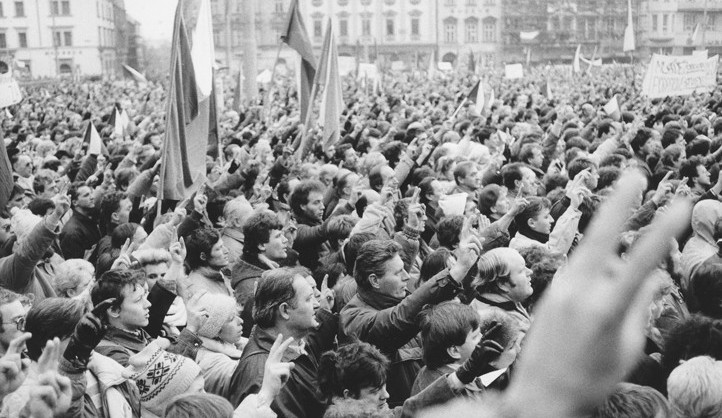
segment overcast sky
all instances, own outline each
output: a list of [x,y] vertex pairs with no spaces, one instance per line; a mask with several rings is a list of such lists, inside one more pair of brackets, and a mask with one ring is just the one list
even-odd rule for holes
[[141,34],[145,39],[154,41],[163,40],[171,41],[173,19],[177,0],[125,0],[126,12],[141,23]]

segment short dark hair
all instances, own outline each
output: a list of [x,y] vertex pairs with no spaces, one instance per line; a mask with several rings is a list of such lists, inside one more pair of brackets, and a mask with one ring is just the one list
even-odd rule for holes
[[253,316],[255,324],[262,328],[270,328],[274,326],[276,319],[276,310],[282,303],[287,303],[293,307],[296,307],[296,292],[293,286],[294,280],[300,273],[290,268],[280,268],[265,271],[262,275],[262,279],[258,282],[258,286],[254,297]]
[[366,388],[380,388],[386,383],[389,361],[380,350],[367,342],[357,341],[339,348],[335,351],[330,351],[323,354],[319,362],[318,371],[318,380],[320,391],[329,403],[333,397],[344,397],[344,391],[348,390],[353,398],[358,398],[362,390]]
[[525,261],[526,266],[532,270],[531,278],[532,294],[524,303],[527,309],[531,309],[536,302],[540,299],[552,281],[554,276],[559,268],[564,264],[565,256],[559,253],[552,251],[545,247],[539,246],[532,246],[519,251]]
[[45,216],[48,211],[55,208],[55,204],[52,200],[43,198],[35,198],[28,204],[27,209],[31,211],[34,214],[41,217]]
[[597,407],[590,418],[666,418],[671,416],[671,410],[668,402],[664,396],[660,392],[653,388],[648,386],[644,386],[628,383],[619,383],[613,393],[609,395],[605,402]]
[[698,305],[699,312],[714,319],[722,319],[722,282],[719,277],[722,277],[722,265],[710,263],[703,263],[694,273],[691,279],[690,289]]
[[622,172],[620,168],[613,166],[606,166],[599,169],[598,173],[599,177],[597,188],[602,189],[613,185],[621,175]]
[[324,193],[324,184],[315,180],[304,180],[295,186],[289,198],[289,204],[294,214],[298,215],[303,212],[300,206],[308,204],[309,195],[313,192]]
[[665,340],[664,347],[665,351],[662,360],[663,369],[668,374],[683,361],[694,357],[706,355],[718,360],[722,360],[722,321],[713,319],[703,315],[695,314],[680,321],[674,326]]
[[467,177],[468,173],[474,168],[476,163],[472,161],[462,161],[457,164],[453,172],[454,179],[457,185],[461,179]]
[[165,409],[163,418],[193,418],[202,416],[208,418],[233,418],[234,414],[233,406],[228,400],[218,395],[207,393],[193,393],[180,395],[172,399]]
[[112,306],[117,309],[122,305],[124,298],[123,289],[129,287],[135,290],[136,286],[141,286],[145,279],[145,274],[142,270],[128,269],[112,269],[103,273],[93,286],[90,293],[92,302],[94,306],[108,299],[116,299]]
[[528,220],[534,218],[540,214],[543,210],[547,210],[551,208],[551,203],[547,198],[537,197],[529,197],[527,205],[515,216],[514,221],[517,227],[521,232],[529,229]]
[[446,268],[449,257],[454,256],[450,249],[443,247],[439,247],[439,248],[430,253],[423,261],[419,271],[419,285],[427,281]]
[[428,308],[422,315],[421,324],[421,331],[424,362],[429,369],[434,369],[446,364],[456,361],[448,354],[447,349],[453,346],[459,346],[464,344],[469,333],[480,327],[479,316],[475,309],[470,306],[453,302],[445,302]]
[[698,166],[703,165],[702,159],[698,156],[692,156],[682,162],[679,168],[679,174],[680,178],[686,177],[688,180],[687,184],[690,188],[694,186],[694,181],[699,175],[697,168]]
[[29,357],[36,362],[41,354],[47,342],[56,337],[63,339],[70,337],[73,333],[76,326],[84,314],[85,310],[83,302],[79,300],[64,298],[47,298],[38,302],[28,311],[25,324],[25,331],[32,333],[32,337],[26,342]]
[[516,186],[515,182],[518,180],[522,180],[523,177],[522,168],[527,167],[521,163],[511,163],[503,167],[501,172],[502,176],[503,185],[509,190],[515,190]]
[[518,158],[520,162],[527,163],[534,155],[534,150],[540,150],[542,149],[540,145],[536,143],[527,143],[521,147]]
[[87,187],[92,190],[92,189],[83,182],[72,182],[68,188],[68,195],[71,201],[71,204],[74,208],[75,204],[75,200],[76,201],[78,197],[79,189],[83,187]]
[[[186,263],[191,271],[207,265],[207,259],[210,255],[213,246],[217,244],[220,241],[221,237],[220,233],[215,229],[209,227],[205,227],[193,231],[186,241],[187,250]],[[201,254],[205,255],[206,259],[201,258]]]
[[115,227],[110,235],[111,239],[111,244],[112,248],[121,248],[128,239],[132,239],[137,230],[142,227],[136,223],[127,222],[119,225]]
[[572,180],[582,171],[589,168],[597,168],[597,164],[587,158],[581,157],[577,157],[569,163],[568,167],[567,167],[569,179]]
[[275,213],[269,210],[264,210],[253,213],[246,221],[243,227],[244,238],[243,253],[253,255],[260,253],[258,246],[269,243],[272,230],[283,230],[283,225],[280,221]]
[[350,236],[351,232],[356,224],[357,223],[356,218],[350,215],[339,215],[330,219],[327,225],[327,238],[329,241],[336,240],[344,240]]
[[673,128],[669,128],[664,130],[663,134],[661,139],[662,147],[665,148],[675,143],[678,138],[683,135],[681,131]]
[[363,244],[356,259],[354,273],[354,277],[359,288],[370,289],[371,285],[369,281],[369,277],[372,273],[378,277],[383,276],[386,272],[386,262],[398,255],[401,249],[400,245],[391,240],[372,240]]
[[437,224],[437,237],[440,246],[450,249],[454,249],[455,246],[459,244],[465,218],[461,215],[446,216]]
[[647,142],[647,141],[651,139],[653,131],[649,128],[643,127],[644,128],[639,128],[630,142],[630,145],[634,153],[638,153],[641,149]]
[[101,233],[110,233],[112,223],[112,214],[118,211],[120,207],[120,202],[129,196],[124,192],[117,191],[104,195],[100,205],[100,226],[102,229]]
[[343,247],[343,257],[345,261],[346,274],[353,275],[356,261],[358,253],[363,245],[367,242],[375,239],[376,235],[369,232],[363,232],[352,235],[347,243]]

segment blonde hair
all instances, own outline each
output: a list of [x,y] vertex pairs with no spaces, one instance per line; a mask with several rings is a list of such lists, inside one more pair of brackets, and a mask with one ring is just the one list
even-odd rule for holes
[[164,249],[149,248],[145,249],[139,250],[133,253],[133,256],[137,259],[141,266],[152,265],[163,263],[170,263],[171,259],[170,253]]
[[481,256],[477,264],[478,270],[478,275],[471,284],[479,293],[483,293],[496,290],[497,285],[501,282],[507,281],[511,275],[510,266],[511,258],[515,255],[521,256],[517,250],[506,247],[501,247],[490,250]]
[[20,244],[24,241],[28,234],[34,229],[36,225],[42,221],[42,218],[34,214],[29,209],[20,209],[15,211],[11,219],[11,228],[17,238],[17,243]]
[[95,270],[94,266],[86,260],[82,259],[70,259],[63,262],[56,267],[53,285],[57,293],[63,297],[68,297],[67,290],[76,288],[79,283],[79,279],[83,273],[89,274],[92,280],[94,276]]

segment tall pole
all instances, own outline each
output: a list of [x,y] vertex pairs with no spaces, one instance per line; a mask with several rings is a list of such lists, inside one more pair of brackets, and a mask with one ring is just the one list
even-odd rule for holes
[[229,73],[232,73],[232,52],[231,19],[231,0],[225,0],[225,45],[226,65],[229,69]]
[[701,45],[703,51],[706,47],[706,36],[707,22],[708,4],[708,0],[705,0],[704,3],[703,15],[702,26],[703,24],[702,31],[702,40]]
[[243,73],[245,76],[243,85],[244,87],[244,97],[251,102],[257,98],[258,90],[256,79],[257,74],[256,39],[255,16],[255,4],[256,0],[241,0],[243,7],[243,38],[242,42],[243,56]]

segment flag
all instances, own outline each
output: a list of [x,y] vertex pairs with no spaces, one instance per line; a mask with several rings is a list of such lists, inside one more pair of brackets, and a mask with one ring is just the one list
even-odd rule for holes
[[624,36],[623,51],[626,52],[635,50],[635,41],[633,25],[633,21],[631,0],[628,0],[628,20],[627,25],[625,29]]
[[533,40],[539,35],[540,31],[536,30],[534,31],[524,31],[520,32],[520,40],[525,41],[529,41]]
[[549,78],[547,78],[545,82],[542,84],[540,93],[546,96],[547,99],[550,100],[554,97],[553,96],[551,88],[551,82]]
[[220,82],[221,80],[215,80],[215,74],[213,74],[212,83],[212,91],[209,97],[209,117],[208,136],[207,155],[211,157],[215,160],[221,156],[221,150],[219,144],[219,129],[217,115],[223,109],[219,109],[219,101],[222,101],[222,95],[219,99],[217,90],[221,90],[223,89],[216,86],[216,82]]
[[468,67],[470,72],[472,73],[476,73],[476,66],[473,50],[470,50],[469,60]]
[[616,94],[609,101],[608,103],[603,106],[605,113],[613,119],[618,121],[621,114]]
[[88,120],[85,131],[84,136],[84,143],[88,144],[87,153],[90,155],[109,155],[109,154],[97,130],[91,120]]
[[147,84],[148,81],[145,76],[133,68],[125,64],[121,65],[125,71],[126,74],[130,76],[133,80],[140,84]]
[[474,104],[478,112],[482,111],[484,107],[484,96],[483,87],[480,79],[474,86],[468,94],[467,98],[470,102]]
[[486,104],[486,106],[490,111],[495,101],[495,95],[494,90],[492,87],[490,90],[489,99]]
[[340,137],[340,122],[341,112],[344,107],[342,95],[342,89],[338,67],[338,54],[331,20],[329,17],[322,52],[319,71],[319,83],[323,85],[323,93],[321,99],[319,118],[319,125],[323,127],[322,141],[323,149],[326,150],[332,145],[337,142]]
[[298,0],[292,0],[289,8],[288,21],[282,40],[293,49],[298,52],[301,57],[299,100],[301,122],[305,121],[309,106],[313,99],[311,96],[311,87],[314,81],[317,65],[313,54],[313,50],[300,12],[298,6]]
[[[194,192],[205,181],[206,165],[205,167],[209,138],[213,83],[212,29],[210,21],[210,0],[183,0],[178,3],[175,16],[171,52],[170,79],[166,116],[166,125],[160,174],[159,199],[182,200]],[[193,51],[199,48],[208,48],[210,44],[210,51]]]
[[527,48],[526,61],[526,66],[528,67],[530,66],[531,56],[531,47],[529,47]]
[[3,138],[3,131],[0,127],[0,207],[6,208],[11,196],[14,181],[13,172],[7,152],[4,139]]
[[580,60],[581,44],[579,44],[577,48],[574,56],[573,65],[573,69],[574,73],[578,73],[581,71],[580,64]]
[[237,84],[234,93],[233,110],[239,113],[241,112],[242,100],[243,77],[242,70],[239,70],[237,80]]
[[691,43],[693,44],[697,43],[696,42],[700,27],[700,23],[696,23],[695,27],[691,36]]

